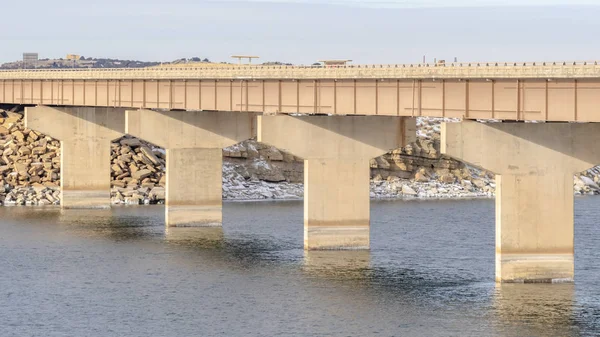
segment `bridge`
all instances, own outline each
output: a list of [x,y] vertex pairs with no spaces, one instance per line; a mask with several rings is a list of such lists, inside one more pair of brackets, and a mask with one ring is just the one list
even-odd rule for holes
[[[501,282],[548,282],[573,280],[574,227],[573,222],[573,174],[600,164],[600,125],[592,122],[600,122],[600,66],[595,62],[575,63],[496,63],[344,66],[339,67],[269,66],[227,66],[219,67],[67,70],[22,70],[0,71],[0,104],[26,105],[26,126],[61,140],[61,205],[68,208],[109,207],[110,185],[110,141],[128,133],[165,148],[167,152],[166,185],[166,226],[213,226],[222,224],[221,149],[257,135],[258,140],[283,149],[305,159],[304,249],[369,249],[369,160],[415,140],[415,116],[462,118],[461,123],[445,123],[442,128],[442,152],[497,174],[496,201],[496,281]],[[501,120],[505,123],[479,123],[481,119]]]

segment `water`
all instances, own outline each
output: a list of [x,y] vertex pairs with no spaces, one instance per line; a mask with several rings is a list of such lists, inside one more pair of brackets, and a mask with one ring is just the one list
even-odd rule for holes
[[223,229],[164,229],[162,208],[158,206],[113,208],[105,211],[63,211],[53,208],[0,208],[0,336],[374,336],[571,336],[600,334],[600,254],[597,249],[600,238],[598,198],[577,198],[576,203],[576,284],[496,286],[494,282],[494,205],[492,200],[405,202],[373,202],[372,207],[372,250],[368,252],[303,252],[302,202],[229,203],[225,205],[225,225]]

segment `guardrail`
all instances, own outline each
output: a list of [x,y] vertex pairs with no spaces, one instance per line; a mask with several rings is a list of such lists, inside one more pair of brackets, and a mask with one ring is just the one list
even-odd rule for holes
[[268,79],[447,79],[530,78],[600,78],[600,67],[597,61],[586,62],[547,62],[517,63],[497,62],[475,63],[373,65],[319,66],[228,66],[165,68],[158,67],[148,68],[80,69],[44,69],[22,70],[0,70],[0,80],[153,80],[212,79],[237,80]]

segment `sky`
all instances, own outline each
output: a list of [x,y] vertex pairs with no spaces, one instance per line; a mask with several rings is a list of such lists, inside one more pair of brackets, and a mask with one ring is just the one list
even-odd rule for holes
[[2,6],[4,16],[0,23],[0,63],[20,59],[23,52],[38,52],[41,58],[58,58],[70,53],[86,56],[157,61],[166,61],[197,56],[215,61],[231,61],[230,56],[236,54],[251,54],[260,56],[262,61],[279,61],[300,64],[309,64],[322,59],[351,59],[356,63],[418,63],[425,56],[428,61],[439,59],[469,61],[550,61],[576,60],[581,61],[600,59],[600,19],[600,0],[321,0],[218,0],[95,0],[64,2],[54,2],[43,0],[9,1]]

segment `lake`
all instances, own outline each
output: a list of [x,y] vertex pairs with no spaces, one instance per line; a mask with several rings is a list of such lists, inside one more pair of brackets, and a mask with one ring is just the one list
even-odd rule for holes
[[224,203],[224,228],[164,228],[164,209],[160,206],[115,207],[109,210],[62,210],[58,208],[0,207],[0,336],[421,336],[576,336],[600,333],[600,226],[600,197],[576,198],[575,235],[575,284],[519,284],[497,285],[494,281],[494,200],[426,201],[374,201],[371,205],[371,251],[303,251],[303,206],[301,201]]

